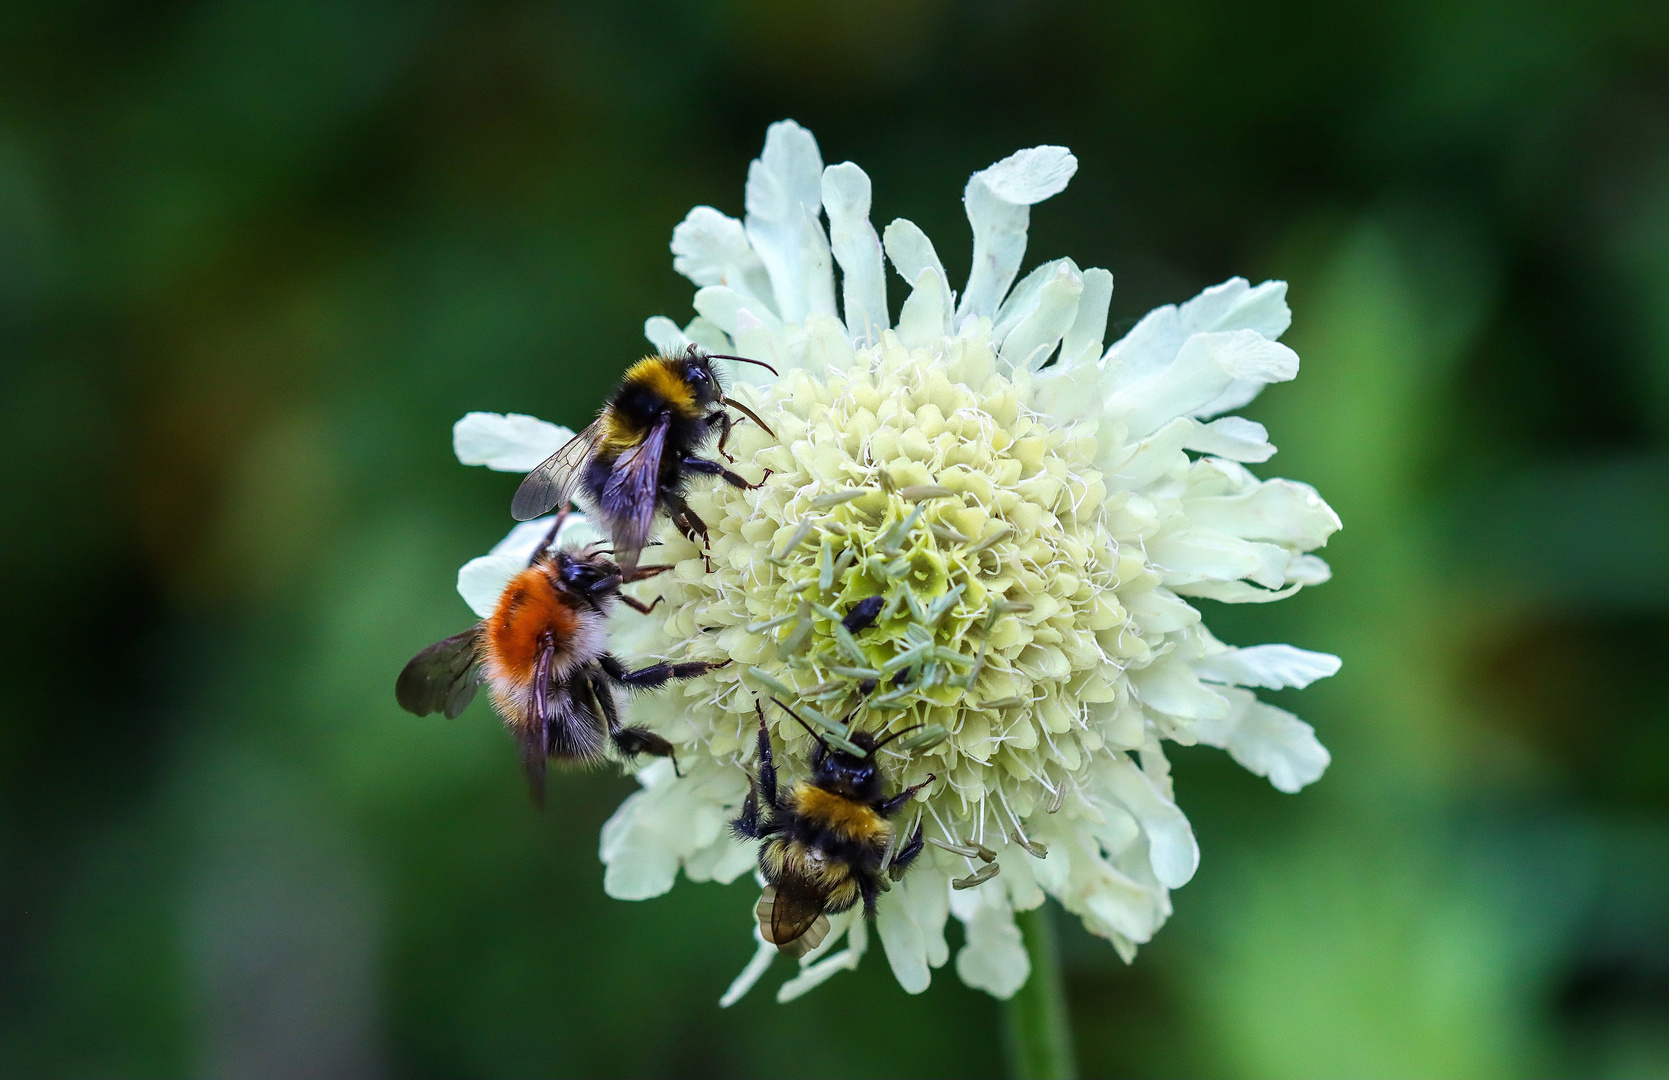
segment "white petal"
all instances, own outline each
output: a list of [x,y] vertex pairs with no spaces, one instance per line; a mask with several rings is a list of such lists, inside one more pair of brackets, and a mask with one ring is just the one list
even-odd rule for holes
[[1286,582],[1307,585],[1321,584],[1331,579],[1331,571],[1329,565],[1321,558],[1312,554],[1305,554],[1295,557],[1289,564],[1286,577]]
[[895,269],[904,280],[914,286],[923,270],[934,269],[945,283],[948,294],[948,277],[931,241],[919,227],[909,220],[900,218],[887,225],[883,239],[885,250]]
[[802,246],[806,240],[806,217],[815,218],[821,206],[821,177],[823,166],[814,137],[797,123],[787,120],[769,125],[763,154],[750,165],[745,192],[746,217],[744,227],[748,240],[765,267],[771,281],[776,313],[785,321],[800,322],[811,309],[810,296],[816,287],[806,280]]
[[1129,672],[1132,686],[1143,704],[1170,715],[1188,718],[1209,718],[1226,716],[1229,711],[1229,702],[1218,690],[1203,684],[1192,665],[1173,654],[1164,657],[1147,667]]
[[1239,329],[1254,330],[1270,340],[1277,340],[1291,324],[1291,313],[1286,301],[1287,283],[1283,281],[1266,281],[1253,288],[1245,279],[1235,277],[1216,286],[1209,287],[1180,307],[1179,315],[1181,325],[1186,333]]
[[949,297],[942,276],[930,267],[922,270],[915,282],[915,287],[903,305],[896,331],[900,341],[906,348],[925,347],[944,337],[948,331]]
[[1063,190],[1077,168],[1077,160],[1065,147],[1041,146],[1017,152],[971,177],[964,193],[965,208],[974,234],[973,266],[955,320],[958,325],[966,318],[993,315],[1015,278],[1024,255],[1030,206]]
[[509,581],[528,566],[528,559],[511,556],[489,555],[472,559],[461,567],[457,576],[457,590],[466,603],[477,616],[484,619],[492,615]]
[[1127,758],[1122,757],[1104,766],[1099,775],[1108,792],[1136,818],[1148,836],[1152,869],[1159,882],[1169,888],[1178,888],[1191,879],[1199,864],[1199,850],[1189,822],[1173,802],[1158,791],[1146,773]]
[[720,1008],[726,1008],[738,1001],[755,985],[772,963],[779,951],[775,945],[759,940],[757,944],[756,952],[744,969],[730,985],[718,1003]]
[[742,223],[710,207],[698,205],[674,230],[671,248],[674,254],[674,269],[698,286],[723,285],[747,297],[769,301],[771,294],[770,280],[763,264],[750,245]]
[[1147,542],[1147,551],[1163,583],[1178,591],[1202,581],[1230,581],[1248,579],[1272,590],[1285,585],[1285,572],[1292,555],[1288,550],[1275,544],[1257,542],[1201,528],[1170,531]]
[[1182,451],[1190,436],[1197,428],[1197,422],[1188,417],[1177,417],[1132,447],[1119,447],[1120,451],[1129,451],[1129,456],[1124,461],[1103,463],[1109,473],[1109,483],[1116,488],[1139,490],[1173,470],[1187,465],[1187,457]]
[[1074,320],[1062,343],[1060,364],[1067,366],[1097,361],[1102,352],[1110,302],[1114,284],[1113,275],[1105,269],[1093,268],[1083,271],[1083,288]]
[[1175,585],[1174,590],[1181,595],[1209,599],[1225,603],[1263,603],[1272,602],[1290,597],[1301,589],[1301,583],[1278,589],[1262,588],[1244,581],[1201,580],[1197,582]]
[[1322,545],[1342,525],[1336,514],[1311,486],[1290,480],[1277,479],[1264,482],[1243,494],[1189,499],[1184,503],[1190,524],[1197,528],[1214,530],[1251,540],[1267,540],[1306,550]]
[[[736,345],[736,354],[768,363],[780,373],[799,366],[787,347],[783,334],[756,316],[752,309],[744,307],[737,311],[733,335]],[[764,385],[776,379],[768,370],[757,365],[745,364],[736,366],[731,375],[731,382],[752,386]]]
[[836,315],[832,253],[829,239],[815,209],[807,207],[802,212],[801,265],[801,278],[806,298],[806,314]]
[[660,355],[667,356],[677,356],[682,354],[690,344],[690,340],[674,321],[664,316],[653,316],[645,321],[644,334]]
[[570,429],[523,414],[502,414],[487,412],[471,412],[456,422],[453,429],[454,451],[460,462],[467,465],[483,465],[497,471],[528,472],[568,442],[575,435]]
[[898,983],[908,994],[922,993],[931,984],[931,972],[928,964],[926,939],[908,907],[902,889],[895,885],[893,889],[880,897],[877,907],[877,927],[886,957]]
[[1227,749],[1235,760],[1253,773],[1267,777],[1278,790],[1293,793],[1319,778],[1330,763],[1330,755],[1316,738],[1312,727],[1290,713],[1260,701],[1249,691],[1230,688],[1225,691],[1233,701],[1234,711],[1221,722],[1199,725],[1195,729],[1200,741]]
[[1035,309],[1023,319],[1003,341],[999,359],[1010,369],[1038,370],[1048,360],[1076,317],[1078,305],[1084,286],[1083,277],[1068,264],[1062,264],[1054,276],[1041,286]]
[[730,337],[735,338],[741,311],[747,311],[757,323],[762,323],[779,335],[782,329],[782,321],[759,301],[750,299],[724,286],[710,286],[697,291],[692,302],[696,311]]
[[1342,662],[1338,656],[1300,649],[1284,644],[1270,644],[1245,648],[1229,648],[1194,662],[1194,669],[1202,679],[1235,685],[1273,689],[1306,687],[1318,679],[1332,676],[1339,670]]
[[1241,462],[1261,462],[1269,459],[1277,451],[1267,440],[1267,431],[1261,424],[1239,417],[1230,416],[1215,420],[1205,424],[1196,423],[1184,443],[1184,448]]
[[1014,921],[1013,912],[999,883],[989,881],[973,889],[955,893],[951,896],[951,909],[965,925],[965,944],[956,957],[956,972],[965,985],[983,990],[1002,1000],[1012,997],[1030,976],[1030,964],[1020,932]]
[[691,341],[710,353],[726,354],[733,352],[733,343],[725,332],[716,324],[704,317],[697,315],[684,329],[684,335]]
[[855,163],[847,162],[824,169],[822,184],[822,198],[829,220],[830,246],[842,272],[842,310],[847,330],[853,342],[878,344],[880,332],[890,326],[881,243],[869,219],[871,204],[871,181]]
[[1057,277],[1063,267],[1070,268],[1073,273],[1079,274],[1077,264],[1067,257],[1043,262],[1027,274],[1014,286],[993,316],[991,336],[993,343],[1000,344],[1020,323],[1037,308],[1043,286]]
[[1141,438],[1178,416],[1193,415],[1222,394],[1236,379],[1252,379],[1262,382],[1284,381],[1296,376],[1299,360],[1293,351],[1250,330],[1198,333],[1187,339],[1171,361],[1142,378],[1132,379],[1128,370],[1119,374],[1106,406],[1109,414],[1126,416],[1130,438]]
[[[801,972],[780,987],[777,996],[778,1003],[786,1003],[794,1000],[820,985],[838,972],[856,969],[867,948],[867,922],[859,915],[852,915],[848,934],[849,946],[837,954],[820,959],[804,967]],[[835,933],[831,931],[830,940],[834,940]]]
[[1058,423],[1064,425],[1073,421],[1097,416],[1100,408],[1097,391],[1099,373],[1093,363],[1068,364],[1063,361],[1037,374],[1033,383],[1033,409],[1050,416]]

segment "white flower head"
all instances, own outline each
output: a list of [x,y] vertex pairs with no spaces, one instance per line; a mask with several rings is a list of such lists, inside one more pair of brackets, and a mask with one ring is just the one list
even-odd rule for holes
[[[824,167],[812,134],[788,120],[773,125],[748,175],[744,221],[698,206],[673,232],[674,267],[698,285],[690,324],[648,319],[647,338],[669,355],[690,345],[771,362],[781,376],[743,366],[733,388],[774,430],[741,424],[729,444],[742,469],[772,472],[759,489],[702,484],[689,500],[712,534],[708,554],[669,528],[654,559],[676,569],[633,589],[665,598],[650,617],[617,617],[613,645],[623,658],[734,661],[725,668],[634,701],[634,717],[676,744],[682,775],[658,760],[602,831],[607,892],[629,900],[666,893],[680,868],[693,880],[732,881],[754,866],[755,849],[729,834],[755,766],[756,703],[762,700],[784,779],[805,776],[814,738],[766,699],[777,695],[829,730],[891,732],[921,724],[929,739],[901,740],[879,752],[890,792],[936,777],[897,818],[901,837],[921,823],[932,845],[879,903],[874,929],[902,987],[919,993],[950,956],[943,928],[953,913],[966,927],[955,969],[964,982],[1006,999],[1026,981],[1029,966],[1013,914],[1054,897],[1129,960],[1170,915],[1169,891],[1189,881],[1200,858],[1190,824],[1175,802],[1163,742],[1213,744],[1289,793],[1318,778],[1330,760],[1307,723],[1259,701],[1249,688],[1302,687],[1339,669],[1338,658],[1278,644],[1233,649],[1209,634],[1190,598],[1267,603],[1328,579],[1328,566],[1312,553],[1341,523],[1310,486],[1255,477],[1245,466],[1275,454],[1261,425],[1227,414],[1298,371],[1298,356],[1276,341],[1290,323],[1284,283],[1231,280],[1182,305],[1159,308],[1108,349],[1104,341],[1113,276],[1059,257],[1019,278],[1031,206],[1063,190],[1078,164],[1064,147],[1023,150],[971,176],[963,196],[974,239],[972,273],[958,296],[926,234],[901,218],[878,235],[869,220],[870,179],[853,163]],[[560,445],[567,431],[526,417],[470,414],[456,430],[461,460],[524,470]],[[871,930],[860,908],[831,918],[832,931],[777,995],[787,1001],[860,961]],[[734,1001],[765,972],[777,950],[765,942],[723,1000]],[[474,561],[460,575],[460,590],[478,610],[491,576]],[[909,289],[895,320],[887,302],[884,257]],[[862,601],[881,606],[874,624],[852,634],[841,622]]]

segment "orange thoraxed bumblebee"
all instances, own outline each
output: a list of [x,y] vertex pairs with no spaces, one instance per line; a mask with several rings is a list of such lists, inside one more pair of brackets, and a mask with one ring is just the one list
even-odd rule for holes
[[802,956],[822,943],[830,928],[826,915],[847,911],[862,898],[866,916],[873,917],[878,893],[889,887],[882,874],[898,881],[924,848],[922,825],[890,859],[896,835],[889,818],[934,778],[885,797],[875,751],[912,728],[896,732],[878,741],[868,732],[851,732],[850,739],[862,755],[831,747],[788,706],[775,701],[819,741],[811,760],[812,778],[795,782],[786,794],[779,793],[768,730],[761,710],[757,774],[732,829],[739,839],[763,839],[757,863],[768,884],[756,908],[761,937],[792,957]]
[[617,563],[629,573],[648,540],[657,513],[665,510],[676,527],[693,541],[704,546],[708,529],[683,498],[693,475],[715,475],[740,488],[755,487],[717,462],[696,454],[715,429],[719,432],[718,453],[734,461],[724,450],[733,422],[725,407],[738,409],[770,434],[770,429],[746,407],[726,397],[712,359],[732,359],[775,370],[762,362],[740,357],[706,355],[692,344],[681,356],[650,356],[633,365],[595,421],[527,475],[515,494],[511,512],[518,521],[535,518],[581,493],[612,538]]
[[614,688],[653,689],[675,679],[695,677],[723,665],[705,662],[661,663],[631,671],[607,651],[607,615],[617,600],[644,611],[642,603],[620,594],[621,583],[653,576],[665,567],[645,567],[628,574],[596,550],[549,551],[563,521],[560,515],[525,569],[507,584],[492,615],[469,630],[424,649],[408,663],[396,682],[396,698],[403,708],[422,717],[438,711],[452,719],[462,713],[484,681],[493,703],[517,741],[535,801],[543,801],[546,760],[586,765],[601,761],[609,741],[622,756],[673,756],[672,744],[645,728],[622,725]]

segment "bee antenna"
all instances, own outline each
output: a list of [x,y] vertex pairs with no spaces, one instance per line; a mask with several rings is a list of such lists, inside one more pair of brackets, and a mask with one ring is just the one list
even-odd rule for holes
[[829,751],[829,746],[822,736],[791,708],[781,701],[773,696],[771,700],[792,717],[822,746],[825,751]]
[[557,540],[562,527],[570,511],[565,505],[557,514],[555,520],[543,539],[535,549],[529,563],[530,567],[547,553]]
[[719,401],[728,407],[734,408],[741,412],[751,419],[772,438],[776,438],[774,432],[748,407],[733,399],[721,395]]
[[924,726],[923,724],[917,724],[901,729],[890,734],[876,743],[874,749],[877,751],[888,743],[901,736]]
[[774,375],[779,375],[775,368],[765,362],[750,358],[740,356],[720,354],[708,354],[710,359],[726,359],[760,366],[770,371]]

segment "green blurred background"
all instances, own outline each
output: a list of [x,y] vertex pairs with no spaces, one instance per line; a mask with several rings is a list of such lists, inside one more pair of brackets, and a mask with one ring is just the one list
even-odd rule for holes
[[1315,482],[1347,524],[1326,551],[1336,579],[1275,607],[1211,608],[1207,619],[1228,642],[1286,641],[1343,655],[1340,676],[1279,701],[1315,724],[1335,763],[1312,790],[1285,797],[1211,750],[1178,751],[1177,788],[1205,854],[1169,925],[1132,965],[1068,927],[1068,972],[1083,1065],[1090,1075],[1277,1077],[1665,1076],[1669,1070],[1669,20],[1661,5],[1587,0],[1300,3],[883,0],[606,4],[61,0],[0,6],[0,627],[9,678],[0,752],[0,1073],[11,1076],[991,1075],[1001,1071],[997,1005],[944,973],[920,998],[896,989],[878,952],[807,1000],[779,1008],[768,983],[723,1013],[714,1001],[748,957],[751,884],[689,886],[639,905],[604,898],[597,829],[632,783],[607,775],[564,778],[543,816],[529,809],[510,746],[482,704],[458,722],[406,717],[392,702],[392,677],[414,649],[467,624],[454,569],[503,535],[513,478],[456,465],[449,424],[466,410],[526,411],[577,426],[639,351],[645,315],[690,316],[691,287],[670,270],[670,229],[697,202],[740,215],[743,177],[770,121],[792,115],[817,133],[826,161],[857,160],[876,182],[875,219],[920,222],[959,279],[969,256],[959,197],[966,175],[1024,145],[1065,143],[1082,161],[1072,187],[1034,212],[1029,263],[1062,254],[1115,271],[1117,325],[1234,274],[1289,279],[1303,374],[1252,407],[1283,451],[1264,471]]

